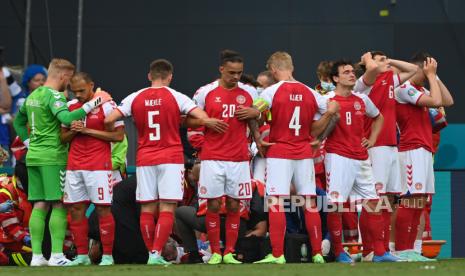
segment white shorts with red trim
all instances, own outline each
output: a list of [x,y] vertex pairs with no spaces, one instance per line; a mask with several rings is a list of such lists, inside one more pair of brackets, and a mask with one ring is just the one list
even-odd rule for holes
[[375,189],[379,195],[384,194],[401,194],[402,189],[400,176],[400,172],[399,157],[397,147],[393,146],[379,146],[371,148],[368,150],[373,171],[375,182]]
[[113,170],[112,173],[112,186],[113,186],[122,181],[122,176],[120,171],[118,170]]
[[401,173],[402,195],[421,194],[434,194],[435,192],[434,181],[435,183],[434,177],[433,160],[432,153],[422,147],[417,149],[399,152],[400,167]]
[[290,195],[291,184],[293,184],[298,195],[312,196],[316,195],[316,190],[313,158],[296,160],[276,158],[267,158],[267,174],[266,187],[267,195],[272,196],[285,196]]
[[349,197],[351,201],[370,199],[379,199],[375,189],[375,182],[369,159],[365,160],[358,160],[349,158],[333,153],[327,153],[325,160],[326,177],[328,201],[335,203],[345,203]]
[[137,186],[136,191],[136,201],[144,203],[145,202],[151,202],[159,200],[168,201],[181,201],[183,197],[184,164],[159,164],[161,165],[147,166],[140,166],[136,167]]
[[110,205],[112,201],[112,171],[99,171],[77,170],[66,170],[66,178],[64,190],[64,196],[63,201],[65,204],[69,204],[85,202],[91,202],[98,205]]
[[198,193],[200,198],[206,198],[208,199],[221,197],[225,195],[232,198],[239,199],[249,199],[252,197],[251,174],[249,161],[243,161],[239,162],[227,161],[205,160],[201,162],[199,185]]

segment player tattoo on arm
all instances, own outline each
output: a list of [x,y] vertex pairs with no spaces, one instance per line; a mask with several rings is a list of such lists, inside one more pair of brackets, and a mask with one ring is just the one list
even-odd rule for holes
[[326,127],[320,135],[318,135],[316,139],[319,141],[322,141],[326,139],[332,132],[336,126],[339,121],[340,117],[339,113],[332,115],[329,122]]

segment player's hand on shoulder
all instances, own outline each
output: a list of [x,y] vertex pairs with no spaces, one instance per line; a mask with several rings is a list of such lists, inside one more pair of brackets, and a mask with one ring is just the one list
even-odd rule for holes
[[229,126],[227,123],[221,120],[214,118],[204,118],[206,119],[201,119],[203,120],[203,124],[204,126],[213,130],[216,132],[220,133],[224,133],[228,130]]

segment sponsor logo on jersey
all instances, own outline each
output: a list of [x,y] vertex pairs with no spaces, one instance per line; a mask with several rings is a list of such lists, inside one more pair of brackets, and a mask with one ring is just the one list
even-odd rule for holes
[[57,101],[54,103],[54,107],[56,108],[60,108],[65,105],[65,103],[61,101]]
[[355,103],[354,101],[354,109],[358,111],[359,110],[361,109],[361,105],[360,102],[356,101]]
[[221,101],[221,97],[215,97],[215,103],[220,103]]
[[412,88],[410,89],[409,89],[407,93],[408,93],[409,96],[413,97],[417,92],[417,90],[413,88]]
[[386,80],[382,80],[381,85],[383,85],[383,86],[387,84]]
[[242,95],[238,95],[236,98],[236,102],[239,104],[243,104],[247,101],[246,100],[245,96]]

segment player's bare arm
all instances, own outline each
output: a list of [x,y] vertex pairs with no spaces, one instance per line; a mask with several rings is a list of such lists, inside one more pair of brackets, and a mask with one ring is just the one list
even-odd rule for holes
[[393,59],[389,59],[389,64],[394,67],[400,70],[399,77],[400,81],[399,85],[403,83],[412,77],[419,69],[417,65],[407,62],[399,60]]
[[363,76],[363,81],[364,81],[366,85],[370,86],[374,84],[377,76],[379,74],[379,70],[378,66],[374,60],[373,59],[371,52],[365,52],[361,58],[361,60],[360,64],[365,65],[366,70]]
[[236,111],[235,113],[235,117],[239,120],[244,120],[255,119],[259,118],[261,113],[260,112],[256,107],[248,107],[240,105]]
[[0,107],[8,112],[10,111],[12,100],[8,84],[4,75],[2,68],[0,66]]
[[115,109],[105,118],[104,122],[105,128],[107,131],[111,131],[114,130],[114,126],[115,122],[123,118],[123,114],[119,111],[116,109]]
[[225,133],[228,129],[229,125],[225,122],[221,120],[214,118],[209,118],[207,114],[203,110],[199,108],[194,108],[188,115],[184,123],[186,127],[195,128],[201,127],[204,126],[213,130],[219,133]]
[[437,63],[435,59],[428,57],[423,66],[423,71],[425,75],[428,80],[430,88],[430,95],[425,94],[420,97],[417,103],[418,106],[433,107],[442,107],[442,96],[440,88],[438,81],[436,77],[437,67]]
[[123,126],[116,127],[113,131],[105,131],[88,128],[87,128],[82,125],[83,126],[77,126],[71,129],[73,130],[73,131],[94,137],[105,141],[112,142],[119,142],[123,140],[124,138],[125,133],[124,128]]
[[77,133],[74,129],[72,128],[78,124],[83,125],[82,121],[73,121],[70,126],[70,128],[61,127],[60,139],[63,144],[70,143]]
[[380,112],[379,115],[375,118],[373,120],[370,137],[368,139],[364,137],[362,140],[362,146],[368,149],[374,146],[379,135],[382,129],[384,121],[384,117]]
[[337,124],[337,120],[332,119],[333,117],[337,117],[340,108],[339,104],[335,101],[329,101],[328,104],[327,111],[323,114],[319,120],[312,122],[310,135],[313,137],[317,137],[321,135],[328,127],[330,123],[333,124],[330,130],[334,129],[335,125],[336,122]]
[[453,105],[454,103],[453,97],[452,96],[446,85],[438,78],[437,78],[441,93],[442,102],[442,106],[445,107],[449,107]]

